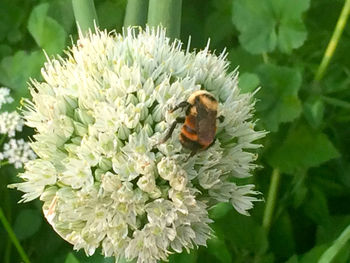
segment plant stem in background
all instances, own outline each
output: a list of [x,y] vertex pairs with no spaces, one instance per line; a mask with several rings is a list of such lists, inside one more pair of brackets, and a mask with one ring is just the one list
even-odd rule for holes
[[8,160],[7,160],[0,162],[0,168],[3,166],[7,165],[8,164],[9,164]]
[[334,106],[340,107],[346,109],[350,109],[350,103],[346,101],[330,97],[326,96],[321,96],[322,100],[327,103]]
[[344,246],[350,239],[350,224],[340,235],[334,242],[322,255],[318,262],[319,263],[328,263],[332,262],[333,259]]
[[182,0],[150,0],[149,2],[148,17],[148,21],[147,21],[150,26],[156,26],[161,25],[165,27],[167,31],[167,36],[172,39],[180,37],[181,17]]
[[263,61],[265,64],[269,63],[269,58],[267,53],[265,52],[263,52],[262,55]]
[[7,136],[5,133],[0,139],[0,146],[3,144]]
[[1,207],[0,208],[0,221],[1,221],[11,240],[16,248],[22,259],[24,263],[30,263],[30,261],[24,250],[20,244],[20,243],[17,238],[9,223],[6,218]]
[[98,21],[96,12],[93,0],[72,0],[73,10],[76,22],[79,26],[82,32],[86,33],[90,28],[93,32],[95,27],[94,22],[98,27]]
[[[2,198],[3,204],[2,208],[3,207],[5,209],[6,213],[7,221],[10,221],[11,223],[12,213],[12,209],[9,195],[9,191],[5,190],[4,193],[4,197]],[[4,263],[11,263],[12,261],[11,259],[12,243],[10,236],[8,234],[6,241],[6,245],[4,253],[4,258],[3,256]]]
[[147,0],[128,0],[126,10],[124,21],[124,27],[131,26],[139,26],[144,27],[146,23],[148,11],[148,7],[149,1]]
[[271,226],[272,219],[276,201],[278,190],[279,183],[280,179],[280,174],[279,169],[275,168],[272,173],[272,174],[269,191],[263,219],[263,228],[268,232]]
[[335,28],[332,35],[331,39],[328,44],[327,48],[322,59],[321,63],[318,68],[317,72],[315,76],[314,81],[318,82],[322,79],[327,68],[336,48],[343,31],[350,12],[350,0],[346,0],[344,4],[343,8],[339,17]]

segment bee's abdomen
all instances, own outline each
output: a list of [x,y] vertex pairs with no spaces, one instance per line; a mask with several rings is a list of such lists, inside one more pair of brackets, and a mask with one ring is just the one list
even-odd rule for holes
[[185,123],[182,127],[181,132],[181,134],[187,138],[192,141],[196,141],[198,140],[198,136],[197,133],[188,126]]
[[180,141],[183,146],[184,147],[193,151],[196,151],[200,149],[203,149],[203,145],[199,144],[198,141],[194,140],[191,140],[188,136],[181,132],[179,138],[180,136]]

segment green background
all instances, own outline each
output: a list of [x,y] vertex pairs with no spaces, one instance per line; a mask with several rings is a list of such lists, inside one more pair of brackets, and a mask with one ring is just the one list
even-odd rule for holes
[[[270,131],[261,142],[265,147],[259,150],[258,162],[261,166],[247,182],[254,182],[266,201],[255,204],[251,217],[240,216],[229,204],[221,204],[211,210],[209,215],[216,221],[212,225],[217,237],[208,242],[207,248],[201,247],[188,253],[170,256],[170,262],[218,262],[267,263],[271,262],[306,263],[316,262],[323,253],[350,223],[350,26],[346,26],[330,64],[322,78],[314,79],[342,8],[344,1],[335,0],[182,0],[181,39],[186,45],[191,34],[191,48],[198,50],[205,47],[209,37],[211,50],[218,54],[226,48],[232,71],[239,65],[241,92],[253,91],[261,87],[257,93],[256,114],[258,128]],[[30,77],[40,79],[40,68],[45,61],[44,48],[49,57],[57,53],[64,55],[62,51],[78,37],[70,0],[35,1],[31,0],[2,0],[0,4],[0,85],[9,87],[16,101],[0,110],[13,110],[18,106],[21,97],[28,97],[27,82]],[[31,262],[115,262],[112,258],[105,259],[97,253],[91,257],[86,257],[82,251],[76,252],[52,230],[42,215],[40,200],[18,205],[21,193],[6,188],[7,184],[17,182],[17,170],[10,166],[0,167],[0,203],[5,215]],[[124,0],[95,0],[100,27],[120,31],[123,24],[126,5]],[[1,224],[0,229],[0,262],[21,262],[21,258]],[[348,241],[339,252],[333,262],[350,262],[350,245]],[[272,199],[267,199],[273,172],[277,182]],[[266,215],[266,205],[272,200],[276,201],[271,216]],[[33,133],[27,128],[21,136],[26,138]],[[263,225],[264,218],[269,222]]]

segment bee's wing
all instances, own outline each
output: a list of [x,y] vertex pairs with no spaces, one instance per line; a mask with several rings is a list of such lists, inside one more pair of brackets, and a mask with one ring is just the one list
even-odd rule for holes
[[209,109],[202,104],[198,104],[197,107],[196,128],[196,129],[198,136],[198,141],[201,145],[206,146],[210,145],[213,141],[215,136],[216,130],[216,121],[217,111],[214,111]]

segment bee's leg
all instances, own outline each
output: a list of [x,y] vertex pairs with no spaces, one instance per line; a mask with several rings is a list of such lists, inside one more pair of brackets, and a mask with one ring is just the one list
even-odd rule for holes
[[207,149],[214,145],[216,141],[216,138],[214,138],[213,142],[205,149]]
[[196,150],[195,150],[191,151],[191,152],[187,158],[186,158],[185,162],[186,162],[192,157],[196,154],[197,154],[198,151]]
[[166,135],[161,141],[159,144],[161,144],[167,141],[171,136],[175,128],[178,123],[183,123],[185,122],[185,118],[181,117],[178,117],[172,124],[169,130]]
[[221,116],[218,116],[218,119],[221,124],[224,120],[225,118],[223,115],[219,115]]
[[186,101],[184,101],[180,103],[173,108],[168,111],[171,113],[180,108],[183,108],[189,106],[189,103]]

